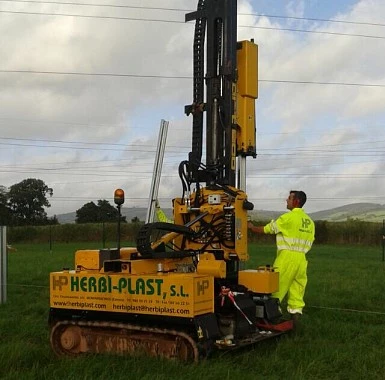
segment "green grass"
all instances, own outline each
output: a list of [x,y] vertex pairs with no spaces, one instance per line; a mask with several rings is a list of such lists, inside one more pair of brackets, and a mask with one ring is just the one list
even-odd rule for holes
[[[17,251],[9,254],[8,284],[8,302],[0,307],[0,379],[147,379],[152,380],[181,379],[286,379],[384,379],[385,369],[384,353],[385,349],[385,305],[383,294],[385,266],[381,259],[381,252],[379,248],[332,246],[314,246],[309,255],[309,281],[305,300],[307,304],[299,331],[234,352],[218,352],[211,358],[196,365],[144,357],[88,356],[74,359],[58,358],[50,351],[49,334],[47,323],[49,304],[48,276],[50,271],[59,270],[63,267],[73,267],[73,253],[78,248],[98,248],[97,244],[56,244],[51,254],[48,245],[16,245]],[[251,245],[250,250],[251,258],[248,267],[272,263],[275,255],[275,245]]]

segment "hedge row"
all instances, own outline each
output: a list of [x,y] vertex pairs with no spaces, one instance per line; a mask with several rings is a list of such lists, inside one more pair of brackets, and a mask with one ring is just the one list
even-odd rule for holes
[[[356,220],[347,220],[349,221],[341,222],[315,221],[316,234],[315,244],[332,244],[363,245],[375,246],[381,244],[384,234],[382,223],[367,222]],[[274,241],[275,237],[267,235],[257,235],[253,234],[248,238],[254,242],[260,241],[263,242]],[[254,225],[265,225],[267,221],[254,221]]]
[[[101,242],[106,241],[117,241],[117,227],[116,223],[96,223],[94,224],[88,223],[86,224],[68,224],[45,226],[33,226],[11,227],[7,227],[7,239],[10,244],[21,243],[42,243],[51,241],[63,243],[97,241]],[[135,241],[139,229],[142,224],[136,223],[121,223],[121,241]]]
[[[117,228],[116,223],[108,223],[102,224],[69,224],[46,226],[7,227],[7,241],[12,244],[19,243],[42,243],[51,241],[60,242],[99,241],[115,241],[117,238]],[[345,222],[338,222],[316,221],[316,244],[342,244],[377,245],[381,244],[384,234],[382,223],[365,222],[356,220],[350,220]],[[142,224],[140,223],[125,223],[121,225],[121,241],[135,241],[138,232]],[[249,234],[249,240],[255,242],[273,242],[275,236]],[[254,221],[255,225],[264,225],[267,221]]]

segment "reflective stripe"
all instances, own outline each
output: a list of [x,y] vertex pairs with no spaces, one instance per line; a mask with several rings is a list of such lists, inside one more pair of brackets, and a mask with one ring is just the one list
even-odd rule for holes
[[288,245],[293,246],[297,245],[298,246],[304,246],[309,248],[310,249],[312,245],[312,241],[311,240],[296,238],[284,237],[284,236],[280,234],[278,235],[277,236],[277,241],[278,243],[282,243],[282,242]]
[[278,251],[285,250],[293,251],[302,253],[306,254],[309,250],[309,249],[301,247],[280,245],[277,245],[277,247]]
[[277,247],[279,251],[282,250],[287,250],[300,252],[305,253],[307,253],[310,249],[312,245],[312,241],[303,239],[297,238],[286,237],[281,234],[277,234],[276,237]]
[[277,220],[273,220],[263,227],[266,234],[275,234],[278,251],[285,250],[300,252],[306,254],[310,249],[314,240],[314,223],[304,211],[300,208],[295,208],[287,213],[281,215]]
[[276,223],[273,219],[269,224],[269,226],[271,230],[271,232],[275,233],[273,234],[278,234],[280,232]]
[[302,310],[303,310],[302,308],[298,308],[294,309],[287,307],[288,312],[291,314],[301,314],[302,316]]

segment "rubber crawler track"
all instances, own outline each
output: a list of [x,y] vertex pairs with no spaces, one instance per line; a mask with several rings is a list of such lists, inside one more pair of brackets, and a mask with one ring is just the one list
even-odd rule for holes
[[[78,321],[65,320],[57,322],[51,329],[50,341],[53,351],[59,356],[77,356],[84,353],[96,353],[105,352],[118,354],[133,353],[138,349],[144,350],[147,354],[185,361],[191,361],[198,362],[199,358],[199,352],[197,344],[190,335],[184,332],[173,330],[147,327],[143,326],[124,323],[89,321]],[[126,346],[124,350],[114,350],[112,343],[107,349],[101,350],[91,343],[100,338],[104,339],[107,336],[115,340],[120,339],[126,341]],[[66,331],[76,330],[76,334],[79,333],[79,342],[73,343],[69,349],[63,347],[63,337]],[[131,337],[131,335],[135,335],[136,345],[127,344]],[[138,344],[139,336],[144,337],[144,342]],[[172,347],[168,353],[164,348],[167,345]],[[80,340],[86,343],[86,348],[81,347]],[[162,351],[159,347],[163,347],[163,353]],[[180,351],[177,347],[181,347]]]

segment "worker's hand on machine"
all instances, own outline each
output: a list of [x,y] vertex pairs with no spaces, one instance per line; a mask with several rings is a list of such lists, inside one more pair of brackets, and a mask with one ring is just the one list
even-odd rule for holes
[[155,206],[156,208],[160,208],[159,202],[157,198],[155,201]]

